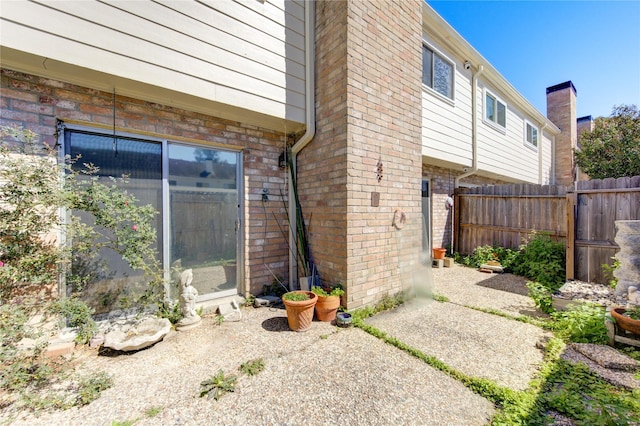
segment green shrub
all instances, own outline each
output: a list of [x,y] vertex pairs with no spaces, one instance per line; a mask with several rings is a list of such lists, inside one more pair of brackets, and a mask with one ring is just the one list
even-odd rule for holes
[[310,297],[307,293],[295,291],[293,292],[286,293],[283,295],[283,299],[289,301],[303,301],[308,300],[311,298]]
[[467,266],[476,268],[491,261],[495,261],[499,262],[506,272],[511,272],[513,264],[518,261],[519,251],[503,247],[494,244],[493,246],[489,245],[480,246],[475,249],[471,255],[460,259],[457,256],[455,260]]
[[537,307],[543,312],[548,314],[553,312],[552,297],[552,293],[547,287],[540,283],[532,281],[526,283],[528,290],[528,294],[534,301]]
[[69,298],[62,298],[52,303],[51,308],[51,312],[65,317],[69,326],[77,328],[76,342],[80,344],[88,343],[97,330],[97,326],[92,317],[93,311],[86,303],[74,297]]
[[565,267],[566,261],[564,244],[559,242],[554,242],[549,235],[542,233],[533,233],[527,244],[523,246],[513,268],[514,273],[521,275],[543,285],[553,292],[559,289],[566,281],[566,271]]
[[620,267],[620,261],[617,257],[612,257],[613,263],[610,265],[606,263],[602,264],[603,271],[605,275],[608,279],[608,283],[611,288],[615,289],[618,283],[618,279],[614,276],[614,272]]
[[582,343],[587,343],[604,344],[608,342],[608,338],[605,323],[605,308],[591,303],[587,302],[580,304],[570,304],[566,311],[558,311],[551,314],[555,322],[554,327],[559,337],[573,342]]

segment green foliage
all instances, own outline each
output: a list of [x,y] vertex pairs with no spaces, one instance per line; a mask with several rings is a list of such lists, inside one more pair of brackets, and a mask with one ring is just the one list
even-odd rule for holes
[[[68,293],[77,293],[94,281],[110,274],[101,256],[102,250],[111,250],[119,254],[131,268],[142,273],[145,289],[142,293],[120,298],[121,307],[129,307],[136,303],[144,306],[162,301],[164,297],[162,273],[155,251],[155,212],[151,206],[140,206],[137,199],[122,188],[126,182],[125,178],[101,180],[96,174],[97,169],[91,165],[76,167],[77,159],[67,158],[65,162],[59,162],[56,149],[40,144],[36,134],[23,128],[1,126],[0,131],[2,138],[0,145],[0,181],[7,183],[0,186],[0,267],[0,300],[8,301],[30,288],[56,287],[60,271],[64,271]],[[64,221],[59,213],[61,208],[70,214],[70,218]],[[59,244],[56,230],[60,233],[69,244]],[[91,223],[80,220],[80,213],[91,218]]]
[[275,276],[272,281],[270,285],[263,285],[262,291],[262,295],[266,295],[275,296],[281,298],[284,294],[288,292],[288,289],[282,283],[284,279],[280,276]]
[[554,242],[549,235],[542,233],[533,233],[526,245],[522,248],[519,256],[514,268],[514,273],[526,277],[543,285],[553,292],[557,290],[565,283],[566,279],[565,265],[566,261],[564,244],[559,242]]
[[216,325],[221,326],[224,322],[225,321],[225,317],[223,315],[217,314],[215,317],[215,321]]
[[615,289],[619,280],[614,276],[614,271],[620,267],[620,260],[615,257],[610,257],[613,261],[612,265],[605,263],[601,265],[603,269],[604,273],[608,278],[608,283],[611,288]]
[[282,298],[285,300],[290,301],[302,301],[309,300],[310,296],[306,293],[297,291],[292,291],[294,292],[289,292],[284,294]]
[[620,425],[637,424],[640,420],[640,399],[631,392],[622,391],[610,385],[593,375],[584,364],[573,364],[560,359],[553,366],[539,395],[538,404],[548,410],[555,410],[575,420],[576,424],[593,425]]
[[[25,325],[36,309],[32,306],[24,303],[22,304],[6,304],[0,305],[0,366],[0,388],[13,392],[22,392],[30,386],[40,386],[48,380],[52,372],[44,356],[44,351],[46,347],[46,342],[40,338],[41,333]],[[33,339],[36,343],[32,350],[22,350],[19,345],[23,339]]]
[[553,305],[552,294],[551,290],[546,286],[540,283],[533,281],[529,281],[526,285],[528,289],[528,294],[534,301],[537,307],[543,312],[548,314],[554,311]]
[[75,341],[80,344],[87,344],[97,330],[97,326],[92,317],[93,311],[85,302],[74,297],[69,298],[62,298],[57,300],[52,303],[50,309],[52,313],[61,315],[67,319],[67,324],[71,327],[77,327],[77,335]]
[[151,407],[145,410],[145,416],[149,418],[155,417],[156,416],[162,412],[163,408],[164,407],[158,406],[153,406],[155,407]]
[[434,294],[433,296],[433,300],[440,302],[448,302],[450,301],[448,297],[443,295],[438,294]]
[[574,152],[575,162],[590,178],[596,179],[628,177],[640,175],[640,110],[634,105],[621,105],[613,108],[612,115],[607,118],[597,118],[592,132],[584,132],[579,136],[580,144],[580,149]]
[[106,373],[100,372],[82,378],[79,380],[78,387],[79,385],[78,394],[78,405],[82,406],[90,403],[99,398],[101,392],[113,386],[113,379]]
[[209,398],[213,397],[215,400],[219,400],[226,393],[235,391],[235,385],[238,377],[234,375],[225,375],[223,371],[219,370],[217,374],[202,382],[201,385],[200,397],[206,396]]
[[580,304],[572,304],[564,311],[558,311],[551,314],[555,323],[554,327],[558,335],[564,339],[579,343],[589,343],[604,344],[608,342],[607,332],[604,319],[605,315],[605,309],[592,303],[584,303]]
[[249,376],[253,376],[258,374],[264,370],[265,366],[264,360],[262,358],[258,358],[250,361],[245,362],[240,365],[239,370],[244,374]]
[[172,324],[176,324],[182,317],[182,313],[180,309],[179,303],[172,303],[168,301],[167,302],[159,304],[157,313],[159,317],[168,319]]
[[345,294],[345,293],[341,285],[336,285],[338,286],[332,287],[328,293],[324,288],[317,286],[312,286],[311,291],[315,294],[319,296],[327,297],[330,296],[341,296]]
[[640,306],[630,308],[626,309],[623,315],[635,320],[640,320]]
[[494,244],[493,246],[488,245],[477,247],[470,256],[467,256],[457,260],[467,266],[479,268],[481,265],[491,261],[495,261],[499,262],[506,272],[510,272],[518,259],[519,253],[518,251],[502,247]]
[[[70,392],[77,392],[75,397],[66,392],[58,392],[61,377],[71,384],[64,364],[57,365],[43,356],[46,342],[34,328],[26,326],[28,320],[37,314],[54,313],[67,317],[70,325],[78,328],[78,343],[88,342],[96,329],[91,310],[76,295],[95,280],[110,276],[101,259],[101,251],[107,249],[114,251],[133,269],[143,273],[143,292],[120,299],[122,307],[136,303],[141,307],[164,301],[162,273],[154,251],[156,237],[153,225],[156,213],[150,206],[139,206],[136,198],[121,189],[126,179],[101,180],[94,174],[97,170],[91,165],[76,168],[77,159],[58,160],[58,150],[40,142],[37,134],[23,128],[0,126],[0,236],[0,387],[9,393],[8,403],[29,409],[62,408],[89,403],[109,384],[104,377],[82,378]],[[68,292],[72,297],[52,301],[51,293],[55,293],[60,275],[64,276]],[[35,339],[35,347],[23,349],[17,344],[24,338]],[[80,221],[80,213],[93,221]]]

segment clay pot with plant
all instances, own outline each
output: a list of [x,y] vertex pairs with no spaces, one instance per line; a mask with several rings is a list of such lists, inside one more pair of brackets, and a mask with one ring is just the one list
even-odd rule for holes
[[615,320],[618,327],[624,330],[628,331],[632,333],[640,336],[640,306],[639,306],[628,309],[617,307],[611,307],[611,315]]
[[330,322],[335,320],[337,311],[340,306],[340,297],[345,293],[340,284],[332,288],[324,288],[316,286],[313,286],[311,291],[318,296],[318,301],[315,306],[316,316],[319,321]]
[[318,300],[318,296],[310,291],[297,290],[286,293],[281,297],[286,309],[289,328],[293,331],[307,331],[311,326],[313,318],[314,308]]

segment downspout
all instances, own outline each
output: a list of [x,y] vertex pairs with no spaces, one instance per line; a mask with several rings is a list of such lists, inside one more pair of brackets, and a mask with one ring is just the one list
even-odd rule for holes
[[[315,64],[315,51],[314,47],[315,43],[315,31],[314,6],[315,2],[306,0],[305,5],[305,89],[306,93],[305,106],[305,114],[306,128],[305,132],[297,142],[291,147],[291,162],[292,168],[291,173],[295,176],[297,172],[297,154],[310,143],[314,136],[316,131],[315,124],[315,86],[314,82]],[[297,272],[297,253],[296,246],[297,224],[295,219],[290,221],[289,234],[289,289],[293,291],[296,280]],[[294,192],[292,179],[288,179],[288,190],[289,218],[297,218],[297,207],[293,196]]]
[[479,65],[472,79],[472,165],[471,169],[454,178],[454,188],[459,188],[459,181],[464,178],[474,174],[478,171],[477,140],[477,84],[478,78],[484,71],[483,65]]
[[[543,122],[540,129],[540,133],[538,143],[538,151],[539,173],[539,184],[544,184],[543,181],[543,162],[542,145],[544,130],[545,129],[547,124]],[[547,183],[550,184],[550,182]]]

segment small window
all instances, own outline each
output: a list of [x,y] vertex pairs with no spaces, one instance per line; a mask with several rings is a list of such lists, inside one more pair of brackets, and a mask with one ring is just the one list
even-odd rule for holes
[[527,121],[525,121],[525,143],[533,147],[537,148],[538,146],[538,128],[536,127],[531,123]]
[[506,129],[506,104],[490,92],[485,91],[485,114],[484,116],[486,121],[493,124],[496,124]]
[[423,44],[423,67],[422,80],[423,84],[429,87],[438,93],[450,99],[454,100],[454,67],[452,63],[428,47]]

